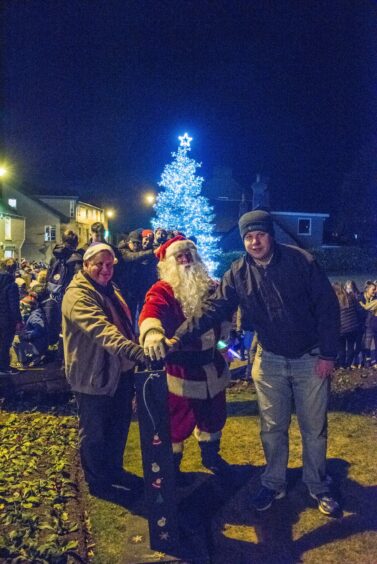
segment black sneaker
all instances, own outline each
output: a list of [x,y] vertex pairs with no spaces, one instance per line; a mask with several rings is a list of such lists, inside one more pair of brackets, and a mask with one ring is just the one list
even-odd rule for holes
[[251,501],[253,505],[257,511],[264,511],[270,508],[273,503],[276,499],[282,499],[286,494],[285,490],[279,491],[273,490],[266,487],[262,486],[257,495],[253,497]]
[[321,511],[324,515],[332,517],[336,517],[341,514],[341,510],[339,504],[331,494],[327,492],[316,494],[309,492],[311,497],[317,502],[319,511]]

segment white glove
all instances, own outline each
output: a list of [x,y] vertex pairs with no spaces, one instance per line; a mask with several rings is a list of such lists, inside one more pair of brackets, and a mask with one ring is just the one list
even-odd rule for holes
[[149,357],[152,361],[157,360],[164,359],[166,355],[165,339],[164,335],[159,331],[151,330],[145,335],[144,346],[144,354]]

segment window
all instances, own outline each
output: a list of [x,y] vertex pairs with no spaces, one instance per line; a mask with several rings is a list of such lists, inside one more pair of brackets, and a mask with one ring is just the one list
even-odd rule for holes
[[9,198],[8,201],[8,205],[13,208],[16,208],[17,206],[17,200],[13,198]]
[[4,234],[5,240],[10,240],[12,239],[11,226],[11,218],[9,217],[5,217],[4,220],[5,224],[4,225]]
[[56,226],[45,226],[44,239],[45,242],[54,241],[56,240]]
[[75,202],[74,200],[70,200],[70,216],[71,218],[75,217]]
[[14,256],[14,250],[10,249],[5,249],[4,252],[4,258],[13,258]]
[[299,218],[298,221],[298,231],[297,231],[299,235],[311,235],[311,222],[312,222],[311,218]]

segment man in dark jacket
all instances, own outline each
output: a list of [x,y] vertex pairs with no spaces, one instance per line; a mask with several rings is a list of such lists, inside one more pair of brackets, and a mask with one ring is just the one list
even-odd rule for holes
[[[72,256],[77,255],[78,235],[73,231],[68,229],[63,232],[62,239],[62,243],[56,245],[53,250],[53,258],[51,259],[47,275],[47,286],[49,291],[60,305],[65,291],[65,290],[72,279],[76,271],[76,265],[77,261],[70,260]],[[82,254],[79,253],[77,259],[82,261]]]
[[0,261],[0,375],[11,375],[20,373],[19,371],[10,367],[10,349],[16,332],[22,328],[22,324],[19,301],[20,301],[18,287],[15,281],[16,262],[12,259],[4,259]]
[[215,295],[208,299],[201,317],[186,321],[167,344],[183,345],[195,336],[203,333],[240,306],[242,325],[246,330],[253,328],[258,336],[258,347],[252,371],[257,393],[261,420],[261,437],[267,463],[262,479],[262,488],[252,502],[258,512],[268,509],[276,499],[282,498],[286,491],[286,468],[288,461],[288,433],[291,416],[292,401],[294,400],[303,443],[303,480],[322,513],[333,516],[339,513],[339,505],[331,494],[326,468],[327,430],[327,411],[330,377],[333,371],[338,348],[339,330],[339,305],[330,283],[311,255],[300,248],[275,243],[272,216],[267,211],[257,210],[241,215],[239,227],[247,255],[232,263],[230,270],[226,272]]
[[144,302],[145,295],[149,287],[148,283],[150,280],[150,286],[155,281],[154,274],[156,271],[156,260],[152,246],[143,250],[142,247],[142,240],[141,231],[135,230],[129,234],[127,245],[122,245],[121,254],[126,267],[126,278],[127,282],[126,293],[126,299],[130,308],[131,314],[135,329],[137,325],[137,317]]

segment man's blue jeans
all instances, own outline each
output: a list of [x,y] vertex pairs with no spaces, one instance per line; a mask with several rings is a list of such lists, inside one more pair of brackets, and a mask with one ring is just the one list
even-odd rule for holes
[[264,486],[277,491],[283,491],[286,486],[286,471],[289,454],[289,443],[288,432],[290,424],[293,400],[302,437],[303,467],[303,480],[311,493],[316,494],[328,491],[326,480],[327,420],[327,412],[329,393],[329,378],[322,379],[315,374],[314,370],[319,354],[316,350],[297,359],[290,359],[265,351],[259,345],[253,366],[252,375],[256,389],[261,421],[261,437],[267,464],[261,480]]

